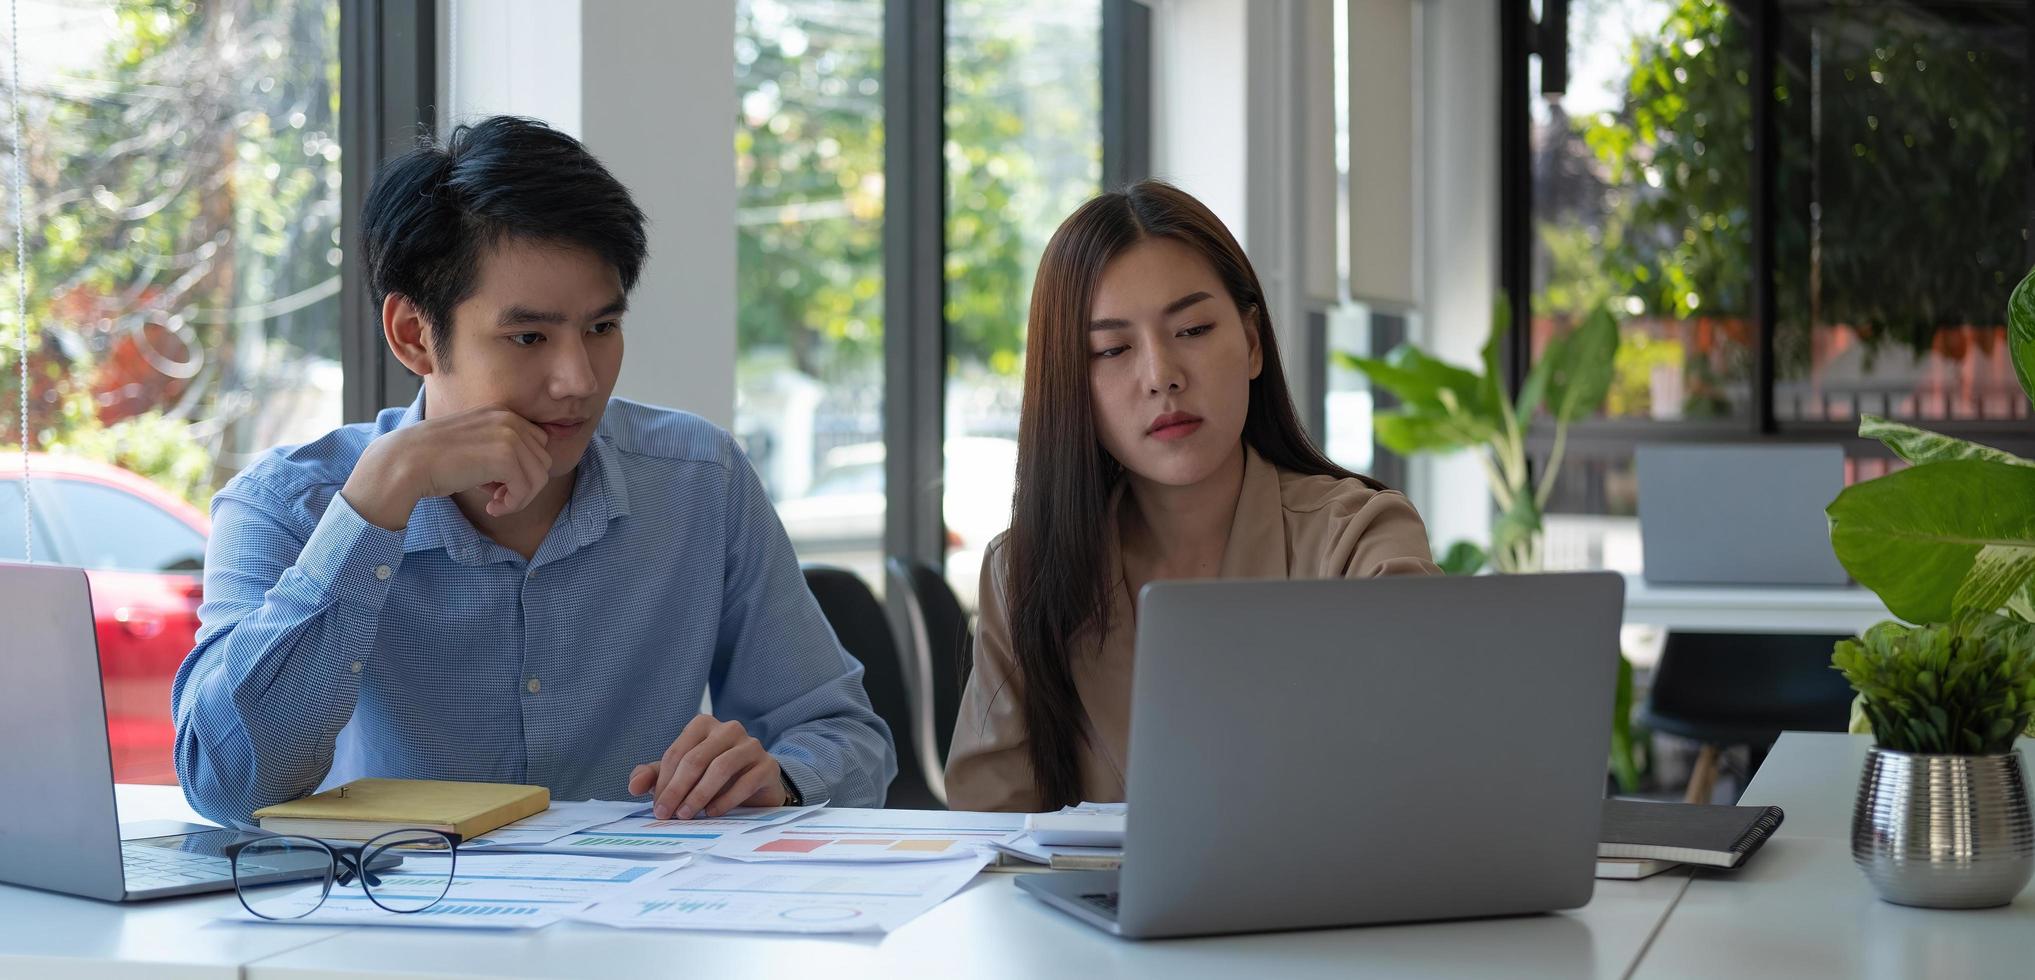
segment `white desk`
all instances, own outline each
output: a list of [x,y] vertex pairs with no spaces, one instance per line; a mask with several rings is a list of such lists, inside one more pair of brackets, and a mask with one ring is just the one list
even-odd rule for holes
[[1654,625],[1676,630],[1722,632],[1857,634],[1872,624],[1892,616],[1873,592],[1859,587],[1650,586],[1641,576],[1627,575],[1624,622],[1634,625]]
[[[1045,907],[1017,890],[1011,874],[985,874],[953,900],[885,937],[791,937],[623,930],[568,923],[529,933],[363,928],[341,930],[281,925],[213,923],[235,902],[230,894],[121,906],[0,886],[0,977],[244,977],[268,980],[364,976],[439,977],[563,977],[643,975],[864,977],[955,977],[1118,976],[1192,980],[1243,976],[1314,977],[1614,977],[1624,975],[1688,883],[1686,876],[1664,875],[1642,882],[1599,882],[1593,903],[1572,913],[1485,921],[1134,943],[1118,941]],[[174,790],[145,789],[122,793],[127,820],[188,818]]]
[[[335,927],[275,928],[254,924],[220,924],[216,919],[239,906],[232,893],[123,905],[0,885],[0,977],[43,978],[79,977],[102,978],[143,977],[171,980],[228,980],[241,976],[242,965],[341,934]],[[118,791],[120,812],[128,821],[159,820],[201,821],[184,803],[176,787],[121,786]]]
[[[1879,901],[1852,862],[1848,844],[1851,807],[1870,737],[1835,734],[1787,733],[1743,796],[1744,803],[1780,804],[1788,814],[1778,834],[1739,873],[1698,875],[1669,917],[1634,976],[1645,978],[1710,977],[1756,978],[1837,977],[2027,977],[2035,974],[2035,890],[2025,891],[2015,904],[1996,910],[1940,911],[1904,908]],[[2035,746],[2023,739],[2024,753]]]

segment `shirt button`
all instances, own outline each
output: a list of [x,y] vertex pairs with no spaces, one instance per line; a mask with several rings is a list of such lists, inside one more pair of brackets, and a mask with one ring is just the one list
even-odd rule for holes
[[391,568],[387,565],[379,565],[374,570],[374,575],[379,580],[385,581],[391,576],[392,572]]
[[532,677],[527,682],[526,688],[530,694],[537,694],[540,690],[541,686],[538,678]]
[[350,667],[352,673],[359,674],[363,668],[363,662],[359,661],[354,661]]
[[527,577],[533,579],[538,577],[538,569],[532,568],[527,572]]

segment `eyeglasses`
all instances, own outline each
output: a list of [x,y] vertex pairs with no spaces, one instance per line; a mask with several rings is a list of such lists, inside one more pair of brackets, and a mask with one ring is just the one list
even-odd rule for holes
[[417,913],[434,906],[446,895],[453,878],[460,835],[421,829],[391,831],[358,845],[343,845],[297,835],[264,836],[236,842],[223,849],[232,862],[234,882],[241,903],[251,913],[264,919],[287,920],[306,917],[325,903],[335,882],[344,888],[358,882],[368,902],[393,913]]

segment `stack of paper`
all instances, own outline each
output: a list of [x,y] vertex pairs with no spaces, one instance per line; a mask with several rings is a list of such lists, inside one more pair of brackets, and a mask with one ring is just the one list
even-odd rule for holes
[[[334,885],[322,905],[317,902],[321,884],[308,885],[265,908],[317,908],[306,916],[283,921],[317,925],[388,925],[392,926],[531,929],[545,926],[611,898],[617,898],[684,867],[687,861],[633,861],[546,854],[521,855],[475,853],[454,857],[436,854],[405,854],[402,866],[378,876],[377,894],[392,902],[415,902],[404,889],[446,889],[443,899],[421,911],[397,914],[371,902],[358,879],[348,886]],[[241,908],[234,918],[266,922]],[[449,871],[453,875],[449,889],[443,884]]]
[[[374,905],[358,885],[335,887],[323,905],[296,923],[433,927],[537,928],[567,918],[613,926],[804,933],[888,931],[957,894],[994,856],[994,847],[1010,845],[1022,835],[1022,814],[802,808],[738,810],[720,818],[657,820],[643,803],[589,801],[563,804],[463,844],[455,858],[432,854],[405,855],[404,866],[384,875],[377,890],[441,886],[448,869],[454,878],[443,899],[420,913],[393,913]],[[289,896],[303,908],[317,904],[318,886],[308,885]]]

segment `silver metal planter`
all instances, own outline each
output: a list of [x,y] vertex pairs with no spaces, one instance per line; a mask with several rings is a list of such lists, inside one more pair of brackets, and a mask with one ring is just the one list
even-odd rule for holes
[[1985,908],[2011,903],[2035,873],[2035,833],[2020,751],[1990,756],[1918,755],[1887,751],[1874,747],[1867,758],[1856,799],[1852,829],[1852,849],[1855,861],[1883,900],[1902,905],[1936,908]]

